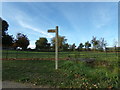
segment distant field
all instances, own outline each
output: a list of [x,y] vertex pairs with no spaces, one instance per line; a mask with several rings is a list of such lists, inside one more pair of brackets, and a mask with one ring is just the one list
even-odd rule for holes
[[54,56],[54,52],[35,52],[19,51],[3,51],[3,58],[6,58],[6,55],[8,55],[7,58],[16,58],[16,52],[17,52],[18,55],[17,58],[28,58],[30,59],[28,60],[4,60],[2,61],[3,71],[3,81],[6,80],[19,82],[26,83],[30,83],[35,85],[39,85],[51,87],[70,88],[86,88],[90,89],[91,88],[117,88],[119,87],[118,72],[118,57],[116,53],[112,53],[110,52],[106,54],[105,52],[59,52],[59,57],[64,58],[68,57],[69,56],[72,58],[95,58],[95,62],[91,63],[87,63],[79,61],[69,60],[59,60],[59,69],[57,70],[54,69],[55,63],[53,60],[31,60],[30,58],[53,58]]
[[[74,58],[94,58],[102,60],[107,59],[114,61],[115,61],[118,56],[118,53],[112,52],[106,52],[108,53],[104,52],[93,52],[89,51],[79,52],[75,51],[77,52],[59,52],[59,58],[69,58],[67,57]],[[54,58],[55,56],[55,52],[40,52],[26,51],[17,51],[7,50],[3,50],[2,53],[2,58],[6,59],[13,58],[19,58],[17,59],[22,58],[29,58],[27,59],[36,58]]]

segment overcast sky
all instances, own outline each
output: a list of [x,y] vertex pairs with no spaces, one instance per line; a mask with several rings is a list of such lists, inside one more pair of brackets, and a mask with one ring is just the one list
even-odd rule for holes
[[68,43],[71,44],[75,43],[78,46],[80,42],[85,43],[86,41],[90,41],[92,38],[92,36],[96,36],[98,40],[99,39],[102,37],[107,41],[108,45],[109,46],[113,46],[114,41],[117,40],[118,40],[118,3],[116,2],[75,2],[77,3],[69,2],[48,2],[15,2],[17,3],[11,2],[3,2],[2,5],[2,19],[6,20],[9,24],[8,33],[13,35],[15,37],[18,32],[19,32],[23,33],[27,35],[30,41],[30,46],[28,47],[35,47],[35,41],[39,39],[39,37],[46,37],[49,41],[50,42],[52,37],[56,36],[55,35],[54,33],[47,33],[48,28],[49,29],[53,29],[57,26],[59,26],[59,34],[66,37]]

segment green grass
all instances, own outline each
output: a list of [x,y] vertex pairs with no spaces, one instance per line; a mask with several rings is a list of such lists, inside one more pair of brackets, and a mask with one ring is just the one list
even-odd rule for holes
[[[71,57],[78,58],[89,58],[93,57],[96,59],[94,63],[88,63],[77,61],[71,61],[59,60],[59,69],[57,70],[55,70],[55,63],[54,61],[46,60],[4,60],[2,61],[3,71],[3,80],[7,80],[25,83],[30,83],[36,85],[40,85],[50,87],[70,88],[88,88],[86,89],[95,88],[118,88],[119,83],[118,76],[118,69],[119,71],[118,64],[118,55],[117,57],[115,53],[110,53],[112,52],[106,54],[105,52],[63,52],[59,52],[59,56],[63,58],[68,56],[69,54]],[[55,52],[26,52],[28,53],[29,53],[28,58],[32,58],[35,54],[37,58],[42,57],[47,58],[47,56],[54,53]],[[20,54],[21,52],[21,58],[25,58],[26,56],[23,54],[27,53],[24,51],[19,51]],[[8,51],[9,53],[15,53],[10,55],[8,56],[13,57],[16,52],[14,51]],[[2,51],[5,53],[2,55],[5,55],[6,51]],[[54,55],[53,56],[50,57],[54,57]]]
[[[19,60],[16,61],[12,60],[8,61],[10,60],[5,60],[7,61],[3,61],[3,80],[7,80],[21,82],[26,82],[34,84],[41,85],[41,84],[44,85],[44,84],[49,85],[50,83],[50,85],[54,83],[56,84],[58,78],[59,79],[60,79],[60,75],[59,72],[54,69],[54,61],[52,61],[48,60],[50,61],[45,60],[47,61],[39,60],[32,60],[26,61],[28,60],[23,61]],[[52,80],[55,80],[53,83]],[[59,62],[61,63],[65,62],[63,61],[64,62]],[[51,80],[51,84],[50,82]]]
[[[7,50],[3,50],[2,53],[3,58],[54,58],[55,56],[55,52],[39,52],[25,51],[21,51]],[[107,54],[104,52],[91,52],[89,51],[85,52],[87,51],[81,52],[76,52],[78,51],[74,52],[59,52],[59,58],[66,58],[70,56],[72,58],[95,58],[104,59],[113,58],[117,58],[116,53],[114,53],[108,52]]]
[[52,87],[69,88],[110,88],[117,88],[118,86],[118,67],[116,66],[112,66],[112,68],[113,69],[109,69],[111,66],[107,67],[97,67],[99,66],[92,67],[82,62],[64,61],[59,61],[59,69],[57,70],[54,69],[54,61],[33,60],[28,60],[30,61],[24,60],[26,61],[17,60],[19,61],[13,60],[5,60],[7,61],[3,61],[3,80],[7,80],[19,82],[26,83],[31,83],[36,85],[40,85]]
[[9,51],[11,50],[6,51],[8,50],[3,50],[2,55],[3,53],[3,58],[53,58],[55,54],[54,52],[34,52],[30,51],[32,52],[28,51],[11,51],[13,50]]

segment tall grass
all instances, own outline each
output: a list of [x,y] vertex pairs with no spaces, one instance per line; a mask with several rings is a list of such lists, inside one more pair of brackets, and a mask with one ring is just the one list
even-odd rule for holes
[[[40,85],[50,87],[69,88],[85,88],[89,89],[94,88],[118,88],[118,82],[119,84],[118,75],[118,69],[117,65],[113,65],[109,66],[110,67],[104,66],[104,67],[100,64],[96,66],[95,64],[90,65],[84,62],[76,61],[78,62],[70,61],[62,61],[64,60],[59,61],[59,69],[57,70],[54,69],[54,61],[46,60],[47,61],[41,60],[32,60],[26,61],[28,60],[23,61],[19,60],[5,60],[7,61],[3,61],[3,80],[8,80],[20,82],[25,83],[30,83],[36,85]],[[108,69],[111,67],[112,66],[112,69]]]

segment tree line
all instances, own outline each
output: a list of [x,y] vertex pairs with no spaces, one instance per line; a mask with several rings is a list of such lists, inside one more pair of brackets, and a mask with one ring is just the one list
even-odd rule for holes
[[[78,47],[77,47],[74,42],[72,45],[67,43],[67,38],[66,40],[65,36],[58,36],[58,43],[59,51],[84,51],[84,50],[88,51],[92,50],[96,51],[97,50],[102,51],[106,49],[107,43],[105,39],[103,38],[98,39],[94,36],[93,36],[91,41],[87,41],[84,43],[80,43]],[[27,36],[28,35],[25,35],[21,33],[17,33],[16,38],[17,39],[13,38],[13,35],[9,35],[7,31],[8,31],[8,29],[9,25],[7,21],[6,21],[1,18],[0,17],[0,22],[2,22],[2,24],[0,28],[2,32],[2,45],[3,49],[10,48],[15,49],[15,50],[19,48],[21,48],[23,50],[28,50],[28,47],[30,43],[30,41]],[[48,43],[48,41],[46,37],[40,37],[37,41],[36,39],[35,46],[36,44],[35,50],[40,51],[55,51],[55,38],[54,36],[51,40],[51,43]],[[115,46],[116,48],[116,45]],[[30,51],[30,48],[29,49]]]

